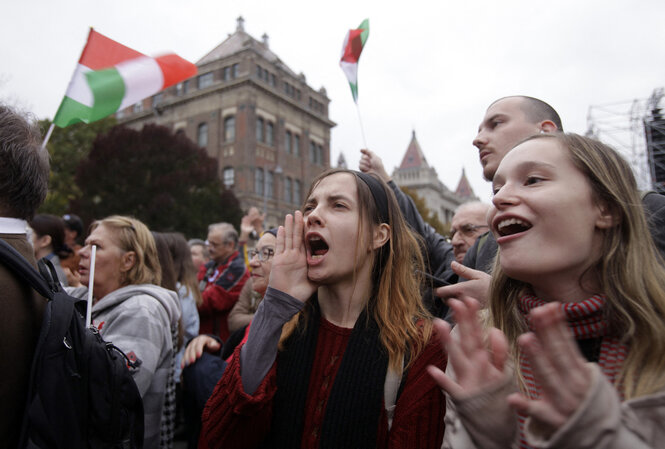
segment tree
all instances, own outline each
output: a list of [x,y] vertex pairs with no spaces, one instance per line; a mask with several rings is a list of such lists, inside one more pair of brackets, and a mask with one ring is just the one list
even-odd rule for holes
[[227,221],[238,228],[242,214],[238,201],[232,191],[223,189],[217,174],[217,161],[206,154],[205,150],[196,145],[183,134],[174,134],[166,127],[149,124],[139,131],[121,126],[117,126],[95,140],[91,152],[79,165],[76,180],[83,194],[80,199],[72,204],[74,211],[87,221],[115,214],[131,215],[141,220],[155,231],[179,231],[190,237],[205,237],[209,223]]
[[[69,210],[70,203],[77,201],[81,195],[81,191],[77,185],[75,180],[77,168],[81,160],[87,156],[91,150],[93,142],[98,135],[108,132],[116,123],[116,119],[111,116],[89,124],[79,123],[63,128],[55,127],[47,145],[51,161],[51,170],[49,182],[49,190],[45,201],[38,211],[42,213],[49,213],[57,215],[61,215]],[[41,120],[39,124],[45,134],[51,124],[51,120]]]
[[450,223],[443,224],[439,219],[437,215],[428,208],[423,198],[419,196],[416,192],[406,187],[400,187],[402,191],[413,199],[417,209],[424,221],[431,225],[435,229],[437,233],[444,236],[448,236],[450,232]]

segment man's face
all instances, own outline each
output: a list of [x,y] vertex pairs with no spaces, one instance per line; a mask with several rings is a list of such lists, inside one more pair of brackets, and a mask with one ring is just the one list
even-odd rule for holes
[[451,241],[453,248],[455,258],[458,263],[462,263],[466,253],[480,235],[487,231],[488,227],[486,217],[486,209],[478,208],[472,209],[462,209],[454,215],[451,225],[451,232],[453,235]]
[[489,107],[479,127],[477,135],[472,144],[479,149],[479,156],[484,176],[488,181],[492,180],[499,164],[503,158],[516,144],[530,136],[540,132],[539,123],[530,123],[520,105],[526,100],[519,97],[509,97],[497,101]]
[[208,233],[207,239],[207,243],[210,259],[214,260],[217,263],[221,263],[225,262],[235,249],[232,241],[227,241],[224,237],[222,230],[213,230]]

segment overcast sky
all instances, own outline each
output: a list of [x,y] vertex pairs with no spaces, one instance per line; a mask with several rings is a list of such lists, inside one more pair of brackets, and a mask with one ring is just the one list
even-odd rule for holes
[[66,2],[21,0],[4,2],[0,19],[0,98],[33,112],[39,118],[52,118],[57,110],[91,26],[111,38],[150,56],[171,50],[194,63],[236,30],[236,17],[243,15],[247,32],[259,40],[264,32],[270,36],[270,48],[296,73],[304,72],[309,85],[316,89],[324,86],[331,101],[328,115],[338,125],[332,129],[331,162],[334,166],[341,151],[352,169],[357,167],[362,139],[358,117],[345,77],[338,64],[343,39],[349,28],[355,28],[365,18],[370,18],[370,36],[359,63],[359,105],[368,146],[381,154],[389,171],[399,164],[414,131],[429,163],[436,169],[442,182],[454,190],[464,167],[477,196],[488,202],[490,198],[490,186],[483,181],[477,151],[471,143],[485,110],[492,101],[506,95],[523,94],[538,97],[550,103],[561,114],[565,130],[585,133],[589,106],[621,103],[650,96],[654,89],[665,85],[665,2],[661,0],[633,1],[561,0],[554,2],[514,1],[447,1],[413,0],[407,2],[339,0],[333,2],[305,1],[152,0],[112,1],[75,0]]

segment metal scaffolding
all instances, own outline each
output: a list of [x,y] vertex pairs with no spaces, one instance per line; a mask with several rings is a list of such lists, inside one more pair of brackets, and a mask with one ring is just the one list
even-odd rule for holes
[[639,188],[643,190],[662,190],[665,184],[657,185],[651,179],[658,179],[656,173],[665,173],[665,142],[661,142],[652,138],[654,128],[665,136],[665,121],[660,115],[660,104],[664,94],[664,88],[656,88],[649,98],[633,100],[589,107],[587,118],[587,130],[586,135],[596,138],[614,147],[626,157],[632,166]]

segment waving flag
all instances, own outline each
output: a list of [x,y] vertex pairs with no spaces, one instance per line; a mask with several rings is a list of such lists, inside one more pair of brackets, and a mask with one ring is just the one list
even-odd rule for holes
[[349,82],[354,101],[357,103],[358,95],[358,83],[357,79],[358,63],[360,56],[369,35],[369,19],[365,19],[357,29],[353,29],[348,32],[343,45],[340,65],[346,76]]
[[152,58],[114,41],[95,31],[91,27],[88,39],[64,98],[52,122],[62,128],[77,122],[89,123],[103,118],[196,74],[197,70],[196,66],[172,53]]

